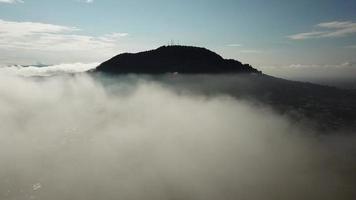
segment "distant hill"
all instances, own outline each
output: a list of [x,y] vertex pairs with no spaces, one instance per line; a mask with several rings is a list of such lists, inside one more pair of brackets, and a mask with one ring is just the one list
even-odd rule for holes
[[262,73],[248,64],[243,64],[238,61],[230,59],[224,59],[219,55],[205,48],[186,46],[176,46],[163,46],[153,50],[137,53],[126,53],[120,54],[103,63],[95,69],[96,71],[105,72],[113,74],[124,74],[128,73],[145,74],[181,73],[188,74],[203,74],[236,73]]

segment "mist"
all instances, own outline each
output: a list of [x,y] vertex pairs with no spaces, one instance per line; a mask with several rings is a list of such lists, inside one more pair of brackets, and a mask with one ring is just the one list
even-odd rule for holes
[[70,75],[65,74],[51,77],[25,77],[0,73],[0,199],[74,199],[78,200],[115,199],[202,199],[206,200],[213,199],[349,199],[355,198],[356,138],[352,135],[346,135],[341,132],[330,135],[322,135],[306,125],[295,123],[286,116],[278,114],[267,106],[258,106],[248,101],[237,100],[226,94],[207,95],[185,91],[177,90],[155,79],[142,76],[120,76],[116,77],[94,76],[85,73]]
[[331,86],[340,88],[351,89],[356,89],[356,80],[354,74],[356,74],[356,66],[354,62],[347,62],[342,64],[334,65],[303,65],[299,64],[295,65],[274,67],[272,66],[268,67],[259,67],[265,73],[274,76],[288,79],[289,80],[293,80],[305,82],[309,82],[318,84]]

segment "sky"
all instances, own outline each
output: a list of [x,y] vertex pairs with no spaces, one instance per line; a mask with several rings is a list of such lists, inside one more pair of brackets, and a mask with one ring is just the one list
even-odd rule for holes
[[0,63],[4,65],[41,63],[50,64],[101,62],[122,52],[136,52],[152,49],[171,43],[206,47],[220,54],[224,57],[236,59],[272,73],[290,73],[296,69],[303,71],[312,68],[332,69],[337,71],[341,68],[356,68],[356,0],[350,0],[233,0],[127,0],[0,0]]

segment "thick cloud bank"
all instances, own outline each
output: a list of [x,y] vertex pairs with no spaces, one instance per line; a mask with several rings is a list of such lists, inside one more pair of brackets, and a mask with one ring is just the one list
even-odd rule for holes
[[287,119],[274,113],[267,108],[256,108],[245,102],[238,101],[227,96],[207,97],[193,94],[177,93],[157,82],[137,77],[126,78],[120,77],[99,81],[100,77],[92,77],[87,75],[63,76],[40,78],[19,77],[6,74],[0,76],[0,199],[82,200],[137,199],[155,200],[165,199],[199,199],[203,200],[216,199],[265,199],[269,200],[282,199],[351,199],[355,197],[355,139],[350,136],[316,136],[309,130],[294,125]]

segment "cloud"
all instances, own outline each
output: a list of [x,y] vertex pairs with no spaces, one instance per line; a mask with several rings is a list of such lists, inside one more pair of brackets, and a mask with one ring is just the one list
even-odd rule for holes
[[95,1],[93,0],[78,0],[76,1],[87,3],[93,3]]
[[[243,49],[239,50],[240,53],[247,54],[253,54],[262,53],[262,51],[261,50],[253,49]],[[232,44],[228,44],[225,46],[230,47],[243,47],[243,45],[241,44],[234,43]]]
[[47,76],[60,75],[66,73],[77,73],[84,72],[88,71],[97,67],[100,63],[65,63],[67,64],[62,64],[46,66],[20,66],[22,65],[6,66],[0,67],[0,73],[4,74],[13,75],[17,75],[26,77],[37,76]]
[[289,36],[287,36],[291,39],[297,40],[308,39],[313,38],[317,38],[321,36],[327,32],[317,31],[312,31],[314,32],[301,33]]
[[284,78],[292,80],[303,81],[327,85],[348,88],[352,88],[356,89],[355,79],[356,69],[356,63],[353,59],[339,64],[295,64],[284,66],[263,66],[258,68],[264,72],[264,73],[278,77]]
[[244,45],[235,43],[233,44],[228,44],[225,46],[232,47],[241,47]]
[[348,46],[345,47],[351,49],[356,49],[356,45],[350,45]]
[[247,49],[239,51],[242,53],[251,54],[261,53],[261,51],[259,50],[250,49]]
[[98,38],[104,41],[110,41],[108,42],[112,41],[110,42],[116,41],[124,37],[126,37],[130,35],[127,33],[113,33],[109,34],[106,34]]
[[9,48],[41,50],[59,51],[76,50],[101,49],[114,47],[117,40],[128,35],[127,33],[115,33],[97,37],[86,35],[75,34],[73,33],[81,30],[77,28],[50,24],[31,22],[15,22],[0,20],[0,47]]
[[355,23],[351,21],[333,21],[331,22],[327,22],[321,23],[316,25],[317,28],[322,29],[321,31],[314,31],[296,34],[288,36],[288,38],[295,40],[300,40],[318,38],[336,38],[349,36],[355,34],[356,34],[356,23]]
[[16,3],[24,3],[24,1],[22,0],[0,0],[0,3],[7,3],[11,4]]
[[347,67],[354,66],[356,63],[351,61],[346,61],[346,62],[339,64],[308,64],[292,64],[285,67],[294,68],[311,68],[328,69],[333,69],[343,67]]
[[352,62],[348,61],[342,64],[340,65],[344,67],[349,67],[356,66],[356,62]]
[[9,21],[1,20],[0,18],[0,33],[1,37],[22,37],[31,35],[42,34],[51,34],[69,32],[78,31],[79,29],[74,27],[70,27],[58,25],[34,22],[21,22]]
[[0,20],[0,50],[8,52],[13,50],[19,55],[23,55],[26,53],[18,53],[25,50],[30,50],[32,55],[35,52],[46,52],[47,54],[50,52],[57,53],[72,53],[72,55],[79,54],[91,56],[94,52],[97,55],[111,55],[118,51],[118,40],[129,35],[126,33],[115,33],[98,36],[79,34],[81,30],[78,28],[44,23],[32,22],[20,22]]
[[[227,96],[203,96],[184,92],[178,93],[165,87],[161,82],[135,76],[105,77],[92,77],[87,75],[59,76],[39,79],[5,75],[0,72],[0,158],[0,193],[7,199],[84,199],[88,200],[107,199],[155,200],[160,199],[259,199],[272,200],[277,199],[304,200],[327,199],[354,199],[355,195],[355,136],[325,136],[313,137],[312,131],[296,126],[295,123],[265,107],[255,107],[247,102],[240,101]],[[210,79],[220,82],[225,80],[221,79]],[[194,78],[194,83],[200,82]]]

